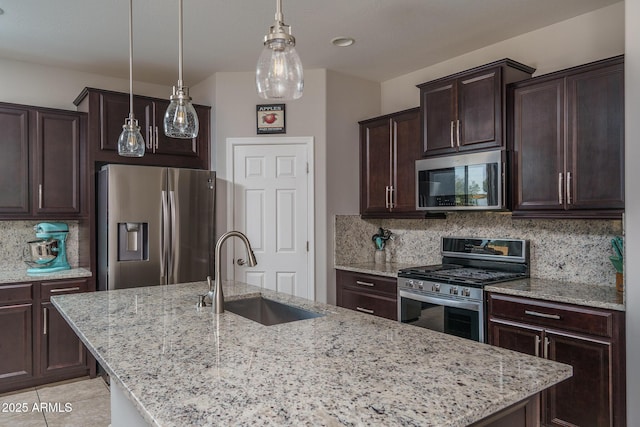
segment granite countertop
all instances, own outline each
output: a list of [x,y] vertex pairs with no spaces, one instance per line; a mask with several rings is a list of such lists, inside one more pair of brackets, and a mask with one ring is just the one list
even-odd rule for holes
[[571,376],[571,366],[337,307],[313,302],[236,282],[224,282],[224,292],[228,300],[259,294],[325,315],[321,317],[272,326],[264,326],[229,312],[219,315],[213,314],[210,307],[196,308],[197,296],[208,290],[205,282],[138,288],[104,292],[54,296],[53,303],[136,408],[150,424],[160,426],[215,425],[407,425],[465,426],[527,398]]
[[625,311],[625,306],[623,300],[623,295],[617,291],[615,287],[583,284],[535,278],[529,278],[520,280],[500,283],[484,287],[486,291],[526,297],[558,302],[623,311]]
[[51,280],[66,279],[87,277],[91,277],[92,273],[89,269],[81,268],[74,268],[47,274],[31,275],[27,275],[26,268],[19,270],[14,270],[0,271],[0,284],[23,282],[40,281]]

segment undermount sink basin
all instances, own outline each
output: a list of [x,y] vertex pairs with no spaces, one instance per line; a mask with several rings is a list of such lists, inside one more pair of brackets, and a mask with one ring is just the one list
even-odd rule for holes
[[229,301],[225,301],[224,305],[224,309],[238,315],[257,322],[267,326],[314,318],[323,316],[323,315],[303,309],[264,298],[260,296]]

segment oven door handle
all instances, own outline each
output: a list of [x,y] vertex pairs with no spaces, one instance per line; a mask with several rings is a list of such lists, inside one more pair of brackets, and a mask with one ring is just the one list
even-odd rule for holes
[[421,294],[409,292],[403,290],[399,290],[399,297],[403,297],[409,299],[430,303],[443,306],[450,307],[465,309],[477,312],[481,311],[482,302],[459,301],[446,298],[433,297]]

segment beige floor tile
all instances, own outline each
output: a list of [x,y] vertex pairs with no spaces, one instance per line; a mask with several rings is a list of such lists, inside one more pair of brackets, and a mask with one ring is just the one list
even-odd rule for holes
[[57,402],[61,403],[74,402],[100,397],[108,400],[109,396],[109,391],[105,386],[103,379],[100,377],[92,379],[87,379],[79,381],[60,383],[43,386],[37,388],[37,393],[41,402],[49,403],[53,403]]
[[26,413],[12,414],[0,413],[0,427],[47,427],[47,425],[43,414],[39,412],[28,412]]
[[71,402],[71,410],[68,412],[45,412],[44,414],[48,427],[84,427],[88,426],[97,427],[108,427],[110,423],[110,400],[107,395],[73,402]]
[[38,402],[38,396],[35,388],[30,388],[28,389],[24,389],[13,392],[2,394],[0,394],[0,402],[14,403],[19,402],[27,402],[31,403]]

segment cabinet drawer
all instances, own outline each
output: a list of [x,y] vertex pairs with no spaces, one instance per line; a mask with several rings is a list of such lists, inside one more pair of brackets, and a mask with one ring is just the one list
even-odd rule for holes
[[348,289],[341,289],[341,299],[340,297],[342,307],[377,316],[387,318],[393,320],[397,320],[397,300],[394,298],[360,292],[360,291]]
[[41,298],[43,302],[49,301],[51,296],[66,294],[70,293],[87,292],[88,288],[88,281],[85,279],[80,279],[78,280],[74,280],[50,282],[43,282],[41,285]]
[[394,298],[397,298],[397,279],[388,277],[384,277],[360,273],[348,272],[340,270],[337,270],[337,283],[338,287],[347,287],[362,290],[362,292],[370,292],[370,291],[388,294]]
[[12,284],[0,285],[0,305],[13,304],[19,303],[28,302],[32,301],[32,291],[33,285],[30,283],[18,283],[16,284]]
[[493,294],[489,294],[488,301],[488,312],[492,317],[496,317],[515,320],[531,324],[605,337],[611,337],[613,333],[613,316],[611,312],[587,307],[576,306],[560,303],[555,303],[537,300]]

